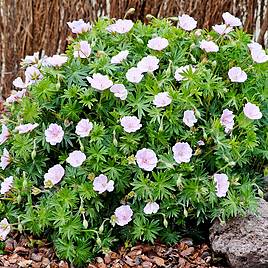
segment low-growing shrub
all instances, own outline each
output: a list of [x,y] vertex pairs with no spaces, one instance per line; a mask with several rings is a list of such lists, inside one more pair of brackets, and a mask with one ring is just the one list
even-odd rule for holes
[[268,108],[267,104],[268,90],[267,55],[259,44],[251,42],[251,36],[242,31],[240,20],[227,13],[223,13],[225,24],[214,26],[212,31],[196,29],[196,20],[186,15],[169,19],[152,19],[148,25],[128,20],[99,19],[93,26],[80,20],[68,24],[77,37],[71,40],[65,55],[56,55],[39,59],[38,55],[28,56],[22,62],[25,72],[25,81],[18,77],[13,83],[19,90],[8,98],[5,105],[6,112],[2,115],[1,154],[1,199],[0,210],[2,218],[0,233],[3,241],[11,229],[28,232],[40,236],[46,236],[53,241],[59,256],[81,266],[101,251],[106,252],[112,245],[139,240],[152,242],[157,238],[167,243],[174,243],[179,239],[180,230],[186,229],[189,222],[197,224],[219,218],[223,221],[232,216],[241,215],[256,208],[256,196],[262,194],[258,183],[265,172],[268,156]]

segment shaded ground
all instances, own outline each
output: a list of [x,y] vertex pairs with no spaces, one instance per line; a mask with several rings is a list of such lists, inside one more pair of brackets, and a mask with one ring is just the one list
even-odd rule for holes
[[[181,242],[171,247],[161,244],[149,245],[143,244],[130,248],[121,247],[117,252],[111,252],[104,256],[96,258],[95,262],[85,267],[90,268],[128,268],[132,267],[143,268],[153,268],[157,267],[178,268],[224,268],[228,267],[217,264],[217,258],[213,257],[208,245],[204,244],[200,245],[193,245],[192,239],[183,239]],[[44,240],[35,240],[31,237],[19,236],[15,234],[14,236],[6,241],[3,246],[4,255],[0,255],[0,268],[8,267],[13,268],[23,267],[42,268],[48,267],[53,268],[75,268],[64,261],[60,261],[57,257],[51,245]]]

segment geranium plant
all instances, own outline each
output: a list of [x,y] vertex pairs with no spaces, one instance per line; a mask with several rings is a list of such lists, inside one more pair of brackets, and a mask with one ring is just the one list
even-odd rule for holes
[[25,70],[25,79],[17,78],[13,83],[19,90],[6,100],[6,112],[2,116],[2,132],[0,136],[1,162],[1,213],[0,234],[3,241],[11,230],[27,231],[36,235],[49,237],[53,242],[59,256],[81,266],[101,251],[105,252],[112,246],[127,241],[133,242],[139,240],[152,242],[157,238],[171,244],[178,240],[181,228],[186,228],[189,221],[200,223],[218,218],[223,221],[232,216],[241,215],[257,207],[256,196],[262,193],[259,187],[268,160],[268,86],[268,56],[259,44],[251,42],[251,37],[242,30],[240,20],[228,13],[223,13],[224,24],[214,26],[212,31],[196,29],[197,22],[187,15],[169,19],[152,19],[148,25],[126,19],[120,20],[100,19],[93,26],[81,20],[68,23],[75,37],[70,43],[65,54],[39,59],[38,55],[28,56],[21,63]]

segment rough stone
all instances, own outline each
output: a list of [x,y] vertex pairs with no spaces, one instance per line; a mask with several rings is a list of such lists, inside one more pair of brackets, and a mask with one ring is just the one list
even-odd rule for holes
[[238,217],[232,219],[221,225],[219,221],[215,221],[210,230],[210,240],[213,251],[226,257],[232,268],[268,268],[268,202],[262,199],[259,199],[259,207],[256,215],[250,214],[245,217]]

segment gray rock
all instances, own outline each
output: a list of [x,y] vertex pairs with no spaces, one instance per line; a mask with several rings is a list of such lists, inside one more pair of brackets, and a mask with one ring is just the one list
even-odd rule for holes
[[268,268],[268,202],[260,198],[259,202],[259,206],[257,215],[253,215],[251,214],[246,217],[238,217],[230,220],[222,226],[218,220],[214,222],[210,230],[210,240],[213,251],[220,254],[225,255],[232,268]]

